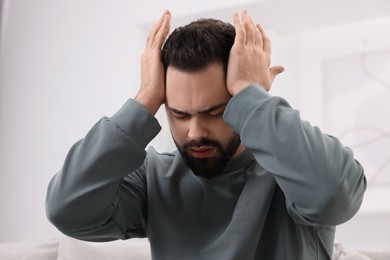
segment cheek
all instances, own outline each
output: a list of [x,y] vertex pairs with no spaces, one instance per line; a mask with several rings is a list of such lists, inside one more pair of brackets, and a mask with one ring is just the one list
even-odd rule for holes
[[228,133],[232,132],[232,128],[227,125],[223,119],[223,117],[222,116],[212,120],[212,122],[207,123],[211,126],[209,131],[213,133],[213,135],[221,136],[221,137]]
[[216,129],[216,136],[218,140],[221,144],[225,144],[233,135],[235,133],[233,129],[227,126],[221,126],[220,128]]
[[212,137],[213,138],[217,140],[221,143],[224,143],[232,137],[235,133],[234,129],[227,124],[226,123],[223,119],[223,117],[220,117],[218,120],[214,121],[213,126],[210,130],[210,134]]

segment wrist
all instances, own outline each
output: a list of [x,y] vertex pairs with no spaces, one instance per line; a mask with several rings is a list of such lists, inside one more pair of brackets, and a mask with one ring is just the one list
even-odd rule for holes
[[159,109],[163,102],[154,97],[143,92],[139,92],[134,99],[143,106],[151,113],[149,114],[155,115]]
[[253,85],[253,83],[245,82],[237,82],[229,88],[229,91],[232,96],[234,96],[244,89],[251,85]]

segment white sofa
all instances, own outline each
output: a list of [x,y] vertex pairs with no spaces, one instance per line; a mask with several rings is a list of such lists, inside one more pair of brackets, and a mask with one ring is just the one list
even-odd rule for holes
[[16,243],[10,243],[0,244],[0,260],[119,260],[123,259],[140,260],[150,260],[151,258],[149,243],[147,239],[132,239],[124,241],[120,240],[111,242],[99,243],[86,242],[63,236],[59,239],[56,239],[36,242]]
[[[56,239],[43,241],[23,243],[6,243],[0,244],[0,260],[120,260],[124,259],[135,260],[151,260],[149,241],[146,239],[132,239],[124,241],[118,241],[102,243],[94,243],[81,241],[64,236],[59,239]],[[336,242],[332,260],[390,260],[390,252],[376,252],[349,250],[344,248],[342,244]]]

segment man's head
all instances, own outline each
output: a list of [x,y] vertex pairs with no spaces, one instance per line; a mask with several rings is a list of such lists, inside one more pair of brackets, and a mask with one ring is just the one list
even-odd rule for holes
[[172,135],[176,145],[187,165],[192,169],[195,174],[208,178],[220,175],[227,162],[243,150],[239,135],[223,121],[223,115],[225,108],[231,97],[226,86],[226,75],[229,53],[234,41],[235,31],[232,25],[213,19],[202,19],[177,29],[169,36],[162,49],[162,58],[166,71],[166,109]]
[[214,62],[220,62],[226,71],[229,55],[232,46],[234,42],[235,30],[233,25],[214,19],[200,19],[182,27],[177,28],[172,32],[164,44],[162,50],[162,59],[165,69],[171,66],[184,71],[191,72],[199,71],[205,68],[210,64]]

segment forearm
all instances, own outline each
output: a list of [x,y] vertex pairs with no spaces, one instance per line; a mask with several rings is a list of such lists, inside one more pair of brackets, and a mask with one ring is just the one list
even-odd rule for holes
[[338,139],[329,136],[322,133],[319,128],[312,126],[307,122],[301,120],[298,111],[292,109],[285,100],[270,95],[256,86],[252,86],[233,98],[227,109],[225,119],[240,135],[244,146],[252,151],[260,165],[272,173],[285,194],[290,213],[298,218],[297,221],[320,225],[324,224],[333,225],[343,222],[353,216],[360,206],[365,188],[365,180],[362,167],[354,158],[351,150],[342,146]]
[[[105,228],[110,229],[108,233],[120,233],[123,227],[115,226],[121,223],[122,212],[119,193],[123,178],[140,167],[145,159],[145,146],[158,132],[160,128],[156,120],[151,116],[137,103],[133,100],[129,100],[113,117],[100,120],[88,133],[85,137],[74,145],[67,155],[63,168],[54,176],[49,185],[46,202],[47,216],[63,232],[84,238],[89,236],[83,232],[89,230],[89,233],[100,232]],[[135,197],[135,205],[139,203]],[[135,211],[140,210],[135,207]]]

